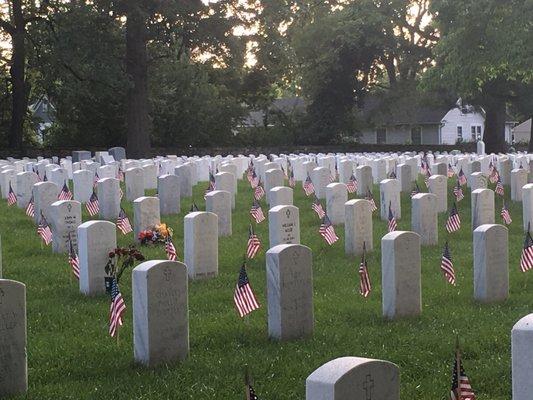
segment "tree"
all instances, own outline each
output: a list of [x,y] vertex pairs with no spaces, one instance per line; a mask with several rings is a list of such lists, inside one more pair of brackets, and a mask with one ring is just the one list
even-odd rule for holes
[[10,37],[11,41],[10,77],[12,102],[11,113],[11,122],[8,137],[8,146],[12,149],[21,149],[23,145],[24,119],[27,111],[28,103],[28,99],[30,88],[26,80],[26,56],[27,26],[33,22],[43,18],[48,11],[49,1],[43,1],[38,9],[33,2],[24,3],[23,0],[11,0],[9,4],[9,12],[7,17],[0,17],[0,28]]
[[487,0],[483,1],[471,0],[433,0],[431,9],[441,37],[435,50],[437,65],[428,72],[427,79],[429,85],[440,85],[452,88],[464,99],[484,108],[486,115],[484,138],[488,152],[499,152],[505,150],[505,125],[507,104],[516,98],[516,92],[524,85],[531,83],[533,79],[533,45],[530,37],[532,24],[531,19],[533,3],[525,0]]

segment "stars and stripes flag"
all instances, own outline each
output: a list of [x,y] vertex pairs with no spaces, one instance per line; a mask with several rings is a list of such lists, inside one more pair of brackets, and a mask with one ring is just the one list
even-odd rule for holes
[[453,193],[455,197],[457,202],[461,201],[464,197],[463,191],[460,183],[458,179],[456,187],[454,185]]
[[254,197],[256,200],[260,200],[264,197],[265,193],[261,180],[260,179],[257,185],[254,190]]
[[116,225],[119,230],[125,235],[133,231],[130,221],[127,215],[124,210],[124,209],[121,208],[117,219]]
[[253,387],[251,385],[247,385],[247,389],[248,393],[246,399],[247,400],[259,400],[259,398],[256,394]]
[[364,198],[371,203],[371,211],[373,212],[377,210],[378,208],[373,197],[372,193],[369,188],[367,192],[367,196]]
[[440,267],[446,279],[450,284],[455,285],[455,278],[456,280],[454,268],[451,256],[449,249],[448,243],[446,240],[443,252],[441,261],[441,265]]
[[392,232],[396,230],[397,228],[397,221],[392,211],[391,205],[391,201],[389,204],[388,227],[388,232]]
[[68,262],[71,268],[73,274],[79,281],[80,273],[80,267],[79,258],[75,250],[74,249],[73,243],[71,238],[69,236],[69,247]]
[[311,207],[315,212],[320,219],[321,219],[325,216],[325,212],[319,199],[315,196],[315,198],[313,202]]
[[420,173],[424,175],[426,174],[428,169],[429,169],[429,166],[426,160],[424,159],[421,160],[420,169]]
[[216,183],[215,176],[211,173],[213,172],[209,171],[209,185],[208,187],[209,191],[212,191],[216,189]]
[[255,199],[253,200],[252,206],[250,210],[250,214],[258,224],[262,222],[266,219],[263,213],[260,203]]
[[96,171],[93,178],[93,188],[96,188],[97,186],[97,184],[100,178],[99,177],[98,173]]
[[44,182],[48,181],[47,175],[45,170],[44,174],[43,179]]
[[45,245],[49,246],[52,242],[52,232],[48,223],[46,219],[42,213],[41,212],[41,217],[37,227],[37,233],[41,238],[45,244]]
[[32,218],[35,216],[34,198],[33,193],[32,195],[29,202],[28,203],[25,210],[26,215]]
[[501,196],[504,196],[505,192],[504,187],[501,180],[499,176],[498,176],[495,189],[495,193]]
[[368,273],[368,269],[366,257],[366,244],[364,241],[363,246],[363,251],[359,268],[360,288],[360,293],[364,298],[368,297],[372,289],[370,278]]
[[240,270],[237,284],[235,289],[234,296],[234,302],[237,310],[241,318],[249,314],[256,309],[261,308],[254,294],[247,275],[246,270],[246,265],[247,264],[243,263]]
[[122,315],[123,315],[126,309],[125,303],[119,289],[118,282],[114,276],[111,283],[111,291],[110,289],[111,300],[109,316],[109,333],[111,337],[114,337],[118,332],[119,327],[123,325]]
[[429,189],[429,178],[431,177],[431,173],[429,169],[427,169],[424,179],[425,184]]
[[192,212],[198,212],[199,210],[198,206],[197,206],[194,201],[191,205],[189,212],[191,213]]
[[259,251],[261,247],[261,243],[259,238],[258,237],[255,233],[252,225],[250,225],[249,230],[249,238],[248,236],[246,255],[248,259],[252,259],[256,256]]
[[308,196],[309,196],[315,192],[314,186],[310,177],[309,174],[308,174],[303,184],[303,189],[307,197]]
[[252,178],[252,174],[253,168],[252,164],[249,164],[247,169],[246,172],[246,176],[249,183],[251,183]]
[[494,184],[495,183],[499,180],[500,180],[500,176],[498,170],[494,167],[493,167],[489,174],[489,181]]
[[450,211],[449,216],[446,222],[445,226],[446,230],[450,233],[457,231],[460,229],[461,225],[460,217],[457,210],[456,204],[454,203]]
[[451,164],[449,163],[448,162],[447,174],[448,178],[450,178],[454,176],[455,174],[455,172]]
[[166,237],[165,244],[165,250],[167,257],[168,260],[172,261],[176,261],[177,259],[177,252],[175,247],[170,236],[170,235]]
[[512,221],[510,213],[506,205],[504,200],[502,206],[501,214],[500,214],[505,224],[508,225],[512,223]]
[[255,189],[259,184],[260,183],[260,179],[257,175],[255,169],[255,167],[252,171],[252,173],[250,183],[251,187]]
[[99,213],[99,200],[93,188],[93,191],[88,201],[85,206],[90,216],[94,216]]
[[9,184],[9,189],[8,193],[7,202],[8,206],[11,206],[17,203],[17,197],[12,187],[11,182]]
[[120,167],[118,169],[117,175],[117,179],[122,182],[124,181],[124,173]]
[[354,193],[357,191],[358,185],[357,179],[355,177],[353,173],[352,173],[348,181],[347,185],[347,189],[348,193]]
[[339,239],[335,232],[334,227],[331,221],[327,215],[326,213],[323,218],[319,229],[319,233],[325,240],[329,245],[331,245],[338,241]]
[[533,240],[529,230],[530,227],[528,223],[528,230],[526,234],[520,260],[520,268],[523,273],[529,270],[533,269]]
[[397,177],[397,175],[395,171],[393,170],[392,170],[389,175],[389,179],[396,179]]
[[458,346],[457,346],[453,369],[452,377],[451,392],[450,396],[451,400],[475,400],[476,398],[475,394],[471,386],[469,379],[466,374],[461,362],[460,352]]
[[415,196],[415,195],[420,193],[420,189],[417,182],[415,182],[415,184],[411,193],[411,198]]
[[462,167],[461,166],[458,176],[458,181],[461,186],[463,186],[467,183],[467,179],[466,176],[463,171]]
[[294,188],[296,184],[295,175],[294,177],[294,172],[291,166],[289,164],[289,174],[288,181],[289,187]]
[[58,196],[58,199],[61,200],[72,200],[73,195],[72,194],[68,187],[66,180]]

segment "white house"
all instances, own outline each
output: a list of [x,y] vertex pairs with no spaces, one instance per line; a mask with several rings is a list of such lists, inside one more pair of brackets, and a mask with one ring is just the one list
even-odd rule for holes
[[532,120],[531,118],[514,127],[512,131],[512,143],[529,143],[531,132],[531,128]]
[[[469,142],[483,139],[485,120],[484,111],[468,105],[464,105],[459,98],[455,106],[450,109],[440,107],[422,106],[407,111],[403,109],[401,113],[396,113],[392,109],[389,115],[381,115],[382,124],[373,128],[362,129],[359,133],[358,142],[363,143],[392,144],[454,144],[458,142]],[[506,141],[511,143],[513,122],[507,122],[505,130]],[[372,113],[371,109],[367,114]]]

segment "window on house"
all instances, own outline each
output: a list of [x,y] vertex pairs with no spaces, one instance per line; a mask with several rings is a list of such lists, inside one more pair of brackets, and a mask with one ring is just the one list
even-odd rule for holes
[[471,140],[474,141],[481,140],[481,125],[471,125]]
[[412,128],[411,129],[411,140],[412,144],[418,145],[421,144],[421,127],[414,127]]
[[457,126],[457,138],[462,140],[463,138],[463,127],[461,126]]
[[376,130],[377,138],[377,144],[385,144],[386,142],[386,128],[379,128]]

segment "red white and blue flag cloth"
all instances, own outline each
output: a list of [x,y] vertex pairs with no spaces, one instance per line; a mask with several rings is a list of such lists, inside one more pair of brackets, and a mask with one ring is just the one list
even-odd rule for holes
[[262,210],[260,203],[255,199],[253,200],[252,206],[250,210],[250,214],[258,224],[262,222],[266,219]]
[[314,186],[310,177],[309,174],[308,174],[305,181],[303,183],[303,189],[307,197],[308,196],[309,196],[315,192]]
[[11,182],[9,184],[9,189],[8,193],[7,202],[8,206],[11,206],[17,203],[17,197],[12,187]]
[[462,167],[461,166],[458,176],[458,181],[461,186],[463,186],[467,183],[467,179],[466,176],[463,171]]
[[450,233],[458,231],[460,229],[461,225],[460,217],[455,203],[454,203],[450,211],[449,216],[446,222],[445,226],[446,230]]
[[234,296],[234,303],[238,313],[241,318],[249,314],[260,307],[250,284],[248,276],[246,270],[246,264],[243,263],[240,270],[237,284],[235,289]]
[[372,288],[370,279],[368,271],[368,267],[366,257],[366,243],[363,243],[363,251],[359,267],[360,289],[360,294],[365,298],[369,296],[371,292]]
[[372,193],[369,188],[368,190],[365,199],[370,202],[371,206],[371,211],[373,212],[377,210],[378,208],[373,197]]
[[93,188],[93,191],[88,201],[85,206],[90,216],[94,216],[99,213],[99,200]]
[[446,279],[450,284],[455,285],[456,279],[455,272],[453,264],[451,255],[449,249],[448,242],[446,241],[442,256],[441,263],[441,269]]
[[249,230],[249,238],[248,236],[246,255],[248,259],[252,259],[256,256],[259,251],[261,247],[261,243],[259,238],[258,237],[255,233],[252,225],[250,225]]
[[61,200],[72,200],[73,196],[66,182],[66,180],[58,196],[58,199]]
[[349,179],[347,185],[347,189],[348,193],[352,193],[352,194],[356,192],[358,187],[358,183],[357,180],[353,174],[352,174]]
[[450,396],[451,400],[476,400],[475,394],[471,386],[469,379],[466,374],[462,365],[458,351],[457,351],[454,363],[452,376],[452,380],[451,391]]
[[504,187],[501,180],[499,176],[498,176],[495,189],[495,193],[501,196],[504,196],[505,192]]
[[116,225],[119,230],[125,235],[133,231],[130,221],[127,215],[124,210],[124,209],[121,208],[118,216]]
[[533,269],[533,239],[529,231],[530,227],[528,223],[528,230],[526,234],[521,255],[520,264],[520,268],[523,273],[529,270]]
[[167,236],[166,240],[165,241],[165,250],[167,257],[168,260],[172,261],[176,261],[177,259],[177,252],[175,247],[170,236]]
[[74,249],[73,243],[71,238],[69,236],[69,247],[68,262],[71,268],[73,274],[79,281],[80,275],[80,267],[79,258],[75,250]]
[[32,195],[29,202],[28,203],[25,210],[26,215],[32,218],[35,216],[34,195],[33,197],[33,193]]
[[455,187],[454,185],[453,193],[455,197],[457,202],[461,201],[464,197],[463,191],[460,183],[458,179],[457,185]]
[[117,280],[113,276],[112,280],[110,293],[111,297],[111,301],[109,315],[109,333],[112,338],[117,335],[119,327],[123,325],[122,317],[126,309],[126,306],[123,298],[120,292]]
[[396,230],[397,228],[397,221],[392,211],[391,202],[389,204],[388,227],[388,232],[392,232]]
[[311,207],[316,214],[317,214],[318,218],[322,219],[325,215],[325,212],[319,199],[315,196],[315,198],[313,202]]
[[319,233],[324,239],[327,243],[328,245],[332,245],[339,240],[338,236],[336,234],[332,223],[326,213],[323,218],[319,229]]
[[501,213],[500,214],[503,220],[503,221],[506,225],[510,225],[512,222],[511,216],[509,211],[507,207],[506,206],[505,201],[503,201]]
[[48,246],[52,243],[52,232],[48,223],[46,219],[42,213],[41,212],[41,217],[37,227],[37,233],[41,238],[44,243]]

